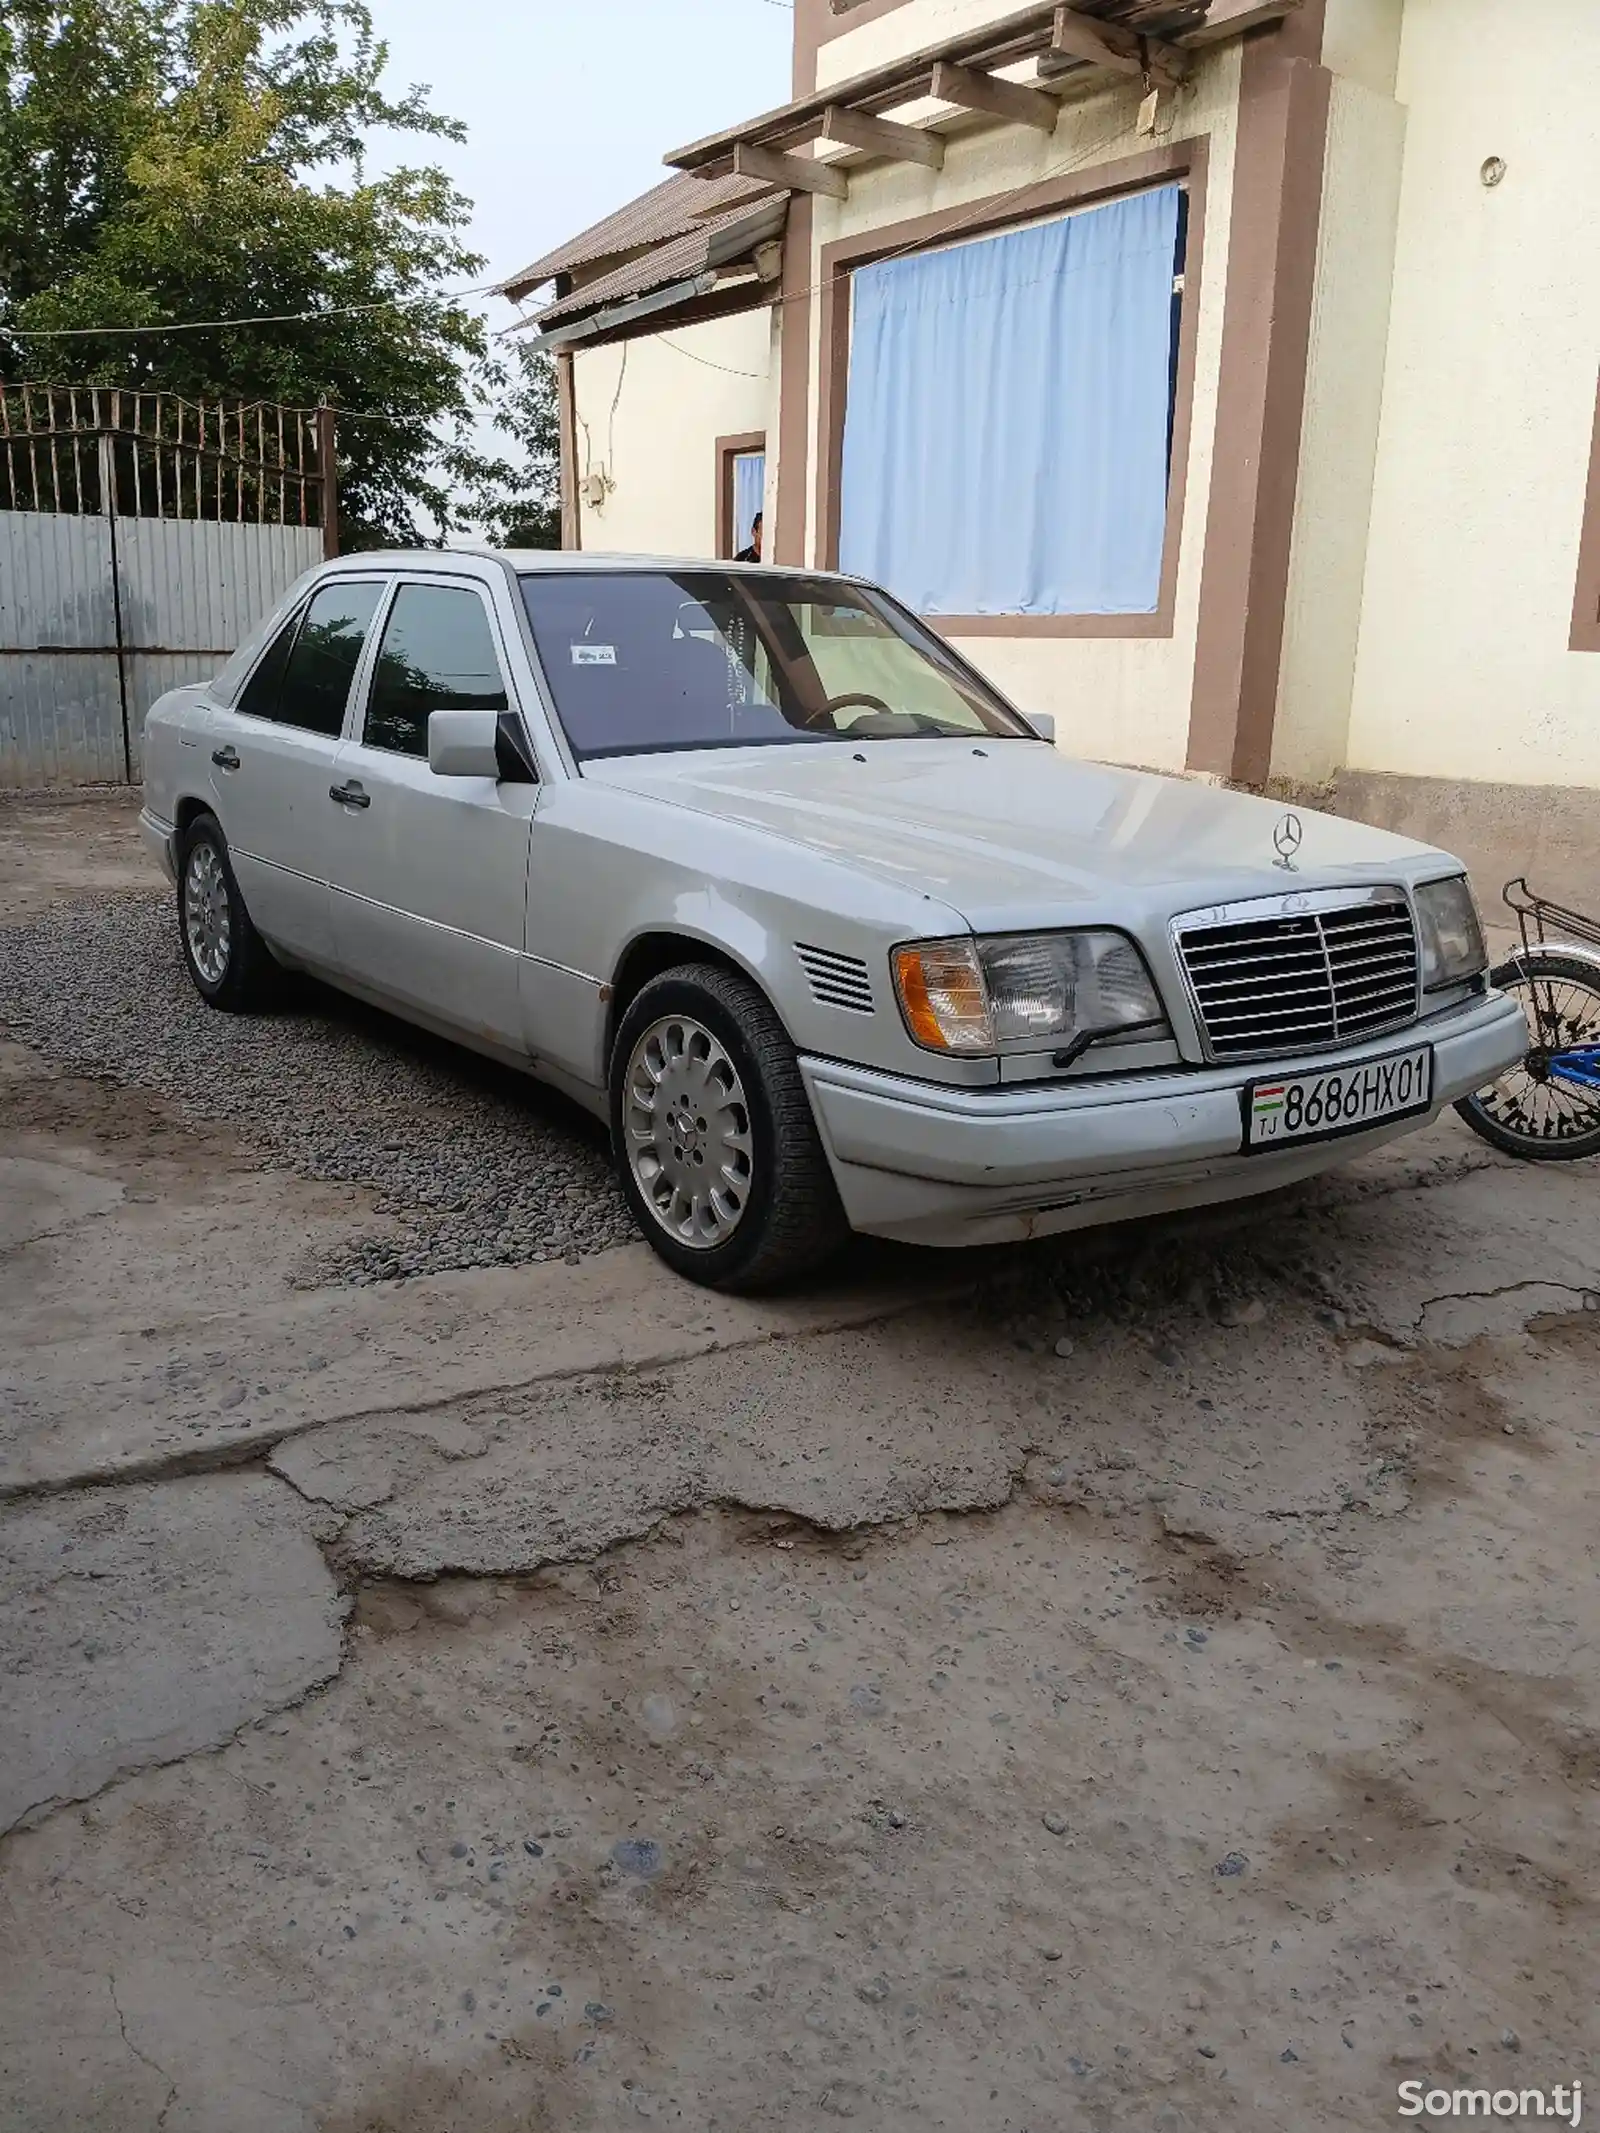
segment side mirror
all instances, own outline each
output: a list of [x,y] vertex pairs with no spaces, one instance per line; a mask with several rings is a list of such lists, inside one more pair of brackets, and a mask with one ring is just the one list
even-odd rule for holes
[[1053,744],[1056,737],[1056,722],[1054,714],[1046,712],[1030,712],[1025,715],[1026,721],[1033,729],[1039,738]]
[[437,776],[499,779],[501,774],[498,743],[499,714],[493,709],[460,708],[434,710],[428,718],[428,752],[430,769]]

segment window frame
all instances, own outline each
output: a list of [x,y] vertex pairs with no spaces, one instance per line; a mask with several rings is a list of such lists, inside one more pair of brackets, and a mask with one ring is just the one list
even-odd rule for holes
[[[348,739],[351,705],[364,685],[373,639],[388,608],[389,575],[378,570],[328,572],[306,588],[297,605],[268,636],[238,687],[232,703],[218,706],[233,716],[248,719],[257,727],[281,730],[324,741],[336,748]],[[379,594],[351,678],[338,733],[328,735],[308,726],[277,718],[268,718],[244,708],[244,699],[255,677],[286,631],[293,632],[284,668],[292,658],[310,608],[320,593],[332,586],[375,585]]]
[[760,452],[765,459],[767,446],[765,430],[717,436],[714,443],[716,488],[715,493],[715,555],[718,560],[732,561],[736,553],[735,496],[735,462],[739,457]]
[[818,569],[838,570],[845,414],[848,391],[853,271],[886,258],[973,241],[1174,182],[1188,190],[1188,209],[1164,542],[1157,605],[1151,613],[1028,615],[931,615],[917,618],[944,637],[1172,637],[1193,421],[1206,205],[1207,142],[1203,137],[1070,173],[1030,187],[888,225],[822,246],[820,265],[821,303],[819,441],[814,518]]
[[505,638],[490,587],[477,577],[440,572],[408,571],[395,573],[389,580],[386,597],[381,601],[352,691],[352,710],[347,711],[346,745],[357,747],[386,760],[429,765],[426,747],[420,755],[383,746],[366,738],[366,722],[379,652],[401,590],[409,585],[471,591],[476,595],[488,618],[492,645],[499,664],[507,706],[500,716],[515,715],[522,732],[528,760],[537,780],[543,776],[513,680]]

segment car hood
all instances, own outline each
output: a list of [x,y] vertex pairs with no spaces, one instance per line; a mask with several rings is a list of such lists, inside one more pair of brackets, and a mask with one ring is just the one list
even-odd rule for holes
[[[1359,823],[1178,778],[1076,761],[1043,744],[998,739],[982,744],[928,740],[848,746],[788,746],[614,758],[586,764],[585,777],[783,837],[953,906],[979,930],[1074,916],[1077,906],[1103,914],[1106,892],[1129,894],[1143,907],[1173,910],[1302,888],[1413,879],[1447,855]],[[1300,838],[1285,867],[1279,848],[1292,840],[1291,812]]]

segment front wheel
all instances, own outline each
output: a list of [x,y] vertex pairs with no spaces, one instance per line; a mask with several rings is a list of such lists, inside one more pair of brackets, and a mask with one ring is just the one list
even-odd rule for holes
[[278,970],[253,924],[238,889],[221,826],[213,815],[201,812],[183,831],[178,857],[178,921],[184,959],[194,985],[208,1005],[229,1012],[250,1012],[270,1003]]
[[616,1034],[611,1071],[612,1131],[624,1193],[647,1241],[675,1271],[704,1286],[746,1294],[790,1282],[821,1264],[842,1241],[847,1227],[790,1042],[763,994],[746,979],[718,965],[680,966],[649,982],[631,1003]]
[[1600,971],[1586,961],[1553,948],[1515,959],[1492,972],[1492,983],[1520,1001],[1528,1021],[1530,1042],[1526,1055],[1495,1082],[1455,1104],[1458,1114],[1475,1133],[1502,1152],[1531,1161],[1573,1160],[1600,1154]]

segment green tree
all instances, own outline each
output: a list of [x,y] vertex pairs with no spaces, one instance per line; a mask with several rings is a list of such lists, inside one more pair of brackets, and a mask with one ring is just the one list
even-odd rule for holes
[[555,367],[552,357],[524,341],[513,341],[509,357],[494,365],[490,374],[496,399],[495,416],[501,432],[510,439],[516,457],[502,458],[481,468],[473,486],[470,514],[494,542],[505,547],[556,549],[561,545],[560,471],[560,419]]
[[[460,522],[455,500],[492,473],[473,437],[494,382],[482,317],[448,292],[483,270],[464,237],[471,206],[438,167],[419,161],[375,177],[367,168],[375,134],[460,140],[461,126],[431,110],[422,88],[392,98],[381,86],[388,56],[362,0],[0,0],[0,378],[169,390],[191,399],[265,400],[309,407],[325,397],[339,409],[341,508],[347,545],[419,541]],[[292,322],[54,339],[24,338],[28,331],[302,314]]]

